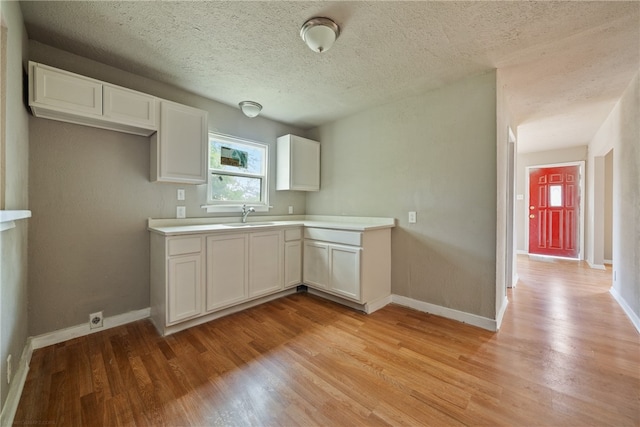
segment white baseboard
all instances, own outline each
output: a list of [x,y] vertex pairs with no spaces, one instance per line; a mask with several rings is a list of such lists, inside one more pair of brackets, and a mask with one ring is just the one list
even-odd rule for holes
[[602,262],[606,265],[612,265],[613,263],[613,261],[608,259],[606,259]]
[[146,318],[150,317],[150,308],[138,310],[110,317],[103,318],[103,328],[90,329],[88,323],[67,328],[36,336],[31,338],[33,349],[37,349],[52,345],[72,339],[91,334]]
[[595,269],[602,270],[606,270],[606,268],[604,264],[595,264],[588,260],[587,259],[587,264],[588,264],[590,268]]
[[500,310],[497,314],[496,325],[496,330],[499,330],[505,313],[509,302],[507,297],[505,296]]
[[497,321],[492,319],[472,314],[433,304],[394,294],[392,297],[392,302],[404,306],[428,313],[476,326],[493,332],[497,331]]
[[368,315],[384,307],[392,302],[392,296],[390,295],[379,299],[365,304],[365,311]]
[[23,350],[18,368],[9,387],[9,389],[5,403],[0,414],[0,426],[9,426],[13,424],[15,416],[23,389],[26,381],[33,349],[31,339],[29,338]]
[[640,318],[631,308],[618,292],[615,288],[611,287],[609,292],[613,296],[616,301],[621,307],[636,329],[640,334]]
[[523,255],[527,255],[530,253],[526,250],[522,250],[518,249],[520,250],[516,250],[516,254]]

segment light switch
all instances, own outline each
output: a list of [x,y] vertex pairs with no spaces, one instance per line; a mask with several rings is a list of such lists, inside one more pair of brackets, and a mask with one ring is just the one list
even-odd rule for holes
[[176,218],[181,219],[186,218],[186,207],[184,206],[177,206],[176,211]]
[[408,221],[411,225],[412,224],[417,222],[417,215],[415,211],[410,211],[408,214]]
[[185,190],[183,189],[177,189],[177,200],[180,201],[184,201],[185,199]]

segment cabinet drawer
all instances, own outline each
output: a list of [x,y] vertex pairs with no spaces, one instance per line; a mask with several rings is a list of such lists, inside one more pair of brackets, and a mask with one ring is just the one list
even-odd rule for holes
[[168,241],[168,256],[173,256],[192,253],[197,253],[201,252],[202,248],[202,239],[199,237],[188,237],[184,238],[178,238],[172,239]]
[[296,228],[294,229],[285,229],[284,232],[284,237],[285,241],[301,240],[302,236],[302,232],[301,228]]
[[343,244],[357,246],[361,246],[362,238],[362,233],[360,232],[338,230],[318,228],[305,228],[304,233],[305,239],[317,240]]

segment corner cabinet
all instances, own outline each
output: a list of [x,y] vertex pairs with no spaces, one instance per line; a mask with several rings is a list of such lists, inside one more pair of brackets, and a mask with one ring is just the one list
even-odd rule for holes
[[157,133],[151,136],[151,181],[193,184],[207,183],[207,143],[208,133],[207,112],[194,108],[168,101],[162,100],[160,104],[160,125]]
[[128,89],[34,62],[29,62],[29,104],[35,117],[44,118],[145,136],[153,134],[157,129],[157,119],[156,108],[158,99],[150,95]]
[[320,191],[320,143],[312,140],[289,134],[277,138],[277,153],[276,190]]
[[38,63],[29,62],[29,105],[35,117],[43,118],[144,136],[151,136],[151,164],[150,181],[192,184],[207,183],[208,124],[206,111],[164,100],[146,94]]

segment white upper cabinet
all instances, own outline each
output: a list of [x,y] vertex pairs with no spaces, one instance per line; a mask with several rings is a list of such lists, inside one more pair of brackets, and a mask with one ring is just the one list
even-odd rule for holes
[[50,119],[140,135],[149,136],[157,130],[156,106],[158,101],[155,97],[41,64],[29,62],[29,104],[35,116]]
[[104,116],[122,123],[129,123],[133,125],[139,125],[148,127],[152,129],[157,129],[157,120],[156,107],[158,103],[154,97],[138,92],[123,88],[106,85],[103,88],[103,110]]
[[31,105],[34,110],[40,111],[40,107],[56,109],[60,111],[97,116],[102,117],[102,84],[98,81],[38,64],[32,64],[34,73]]
[[276,185],[276,190],[320,191],[320,143],[312,140],[289,134],[277,138],[277,162]]
[[152,136],[151,157],[151,181],[197,184],[206,183],[207,179],[208,126],[207,119],[209,114],[205,111],[168,101],[162,100],[160,104],[160,124],[158,132]]

